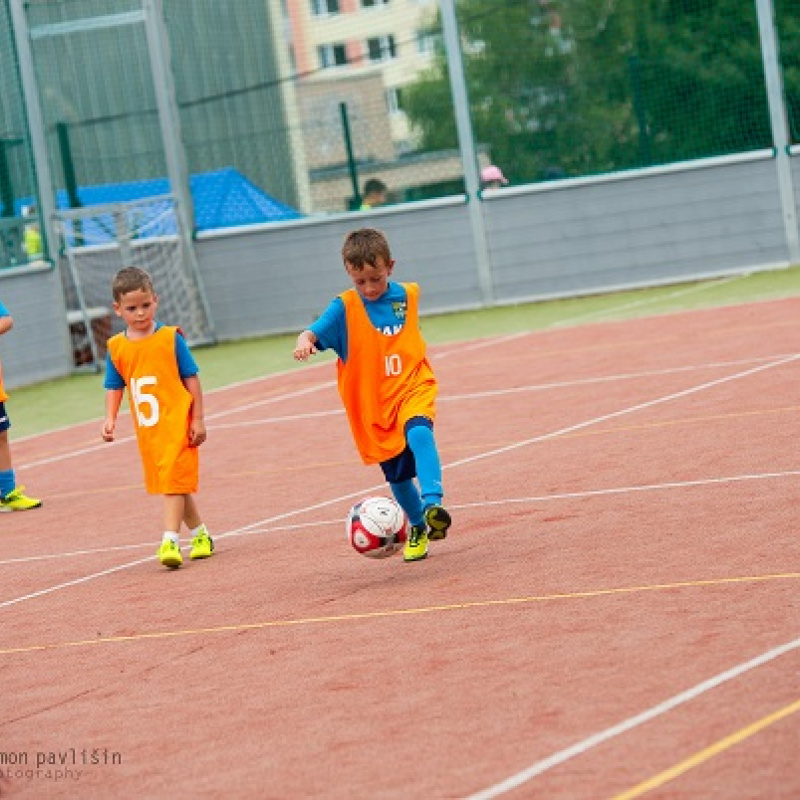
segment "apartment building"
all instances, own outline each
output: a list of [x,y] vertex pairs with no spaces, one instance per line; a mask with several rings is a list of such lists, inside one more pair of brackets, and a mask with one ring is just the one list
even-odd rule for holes
[[380,177],[390,188],[390,201],[398,202],[426,194],[426,188],[458,183],[463,171],[456,151],[415,157],[416,141],[403,109],[403,90],[431,63],[434,42],[427,30],[438,10],[437,0],[284,0],[290,61],[297,77],[296,93],[315,210],[342,211],[355,199],[354,171],[360,186],[370,177]]

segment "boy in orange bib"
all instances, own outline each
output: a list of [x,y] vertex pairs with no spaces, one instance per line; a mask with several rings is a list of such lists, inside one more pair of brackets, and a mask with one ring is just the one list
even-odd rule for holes
[[136,267],[126,267],[118,272],[112,285],[114,311],[126,323],[126,330],[109,339],[106,363],[106,413],[101,438],[109,442],[114,440],[116,420],[126,386],[144,472],[147,493],[163,495],[164,532],[158,555],[162,565],[175,569],[183,564],[178,535],[183,522],[191,532],[191,559],[209,558],[213,553],[213,542],[201,518],[193,496],[198,490],[199,467],[198,448],[206,439],[202,391],[197,366],[179,328],[161,325],[155,318],[158,302],[149,273]]
[[294,351],[295,359],[305,361],[313,354],[331,347],[337,354],[338,387],[356,446],[365,464],[380,464],[394,496],[409,517],[411,528],[404,552],[404,561],[419,561],[428,555],[428,540],[445,539],[452,519],[442,504],[443,493],[440,461],[433,431],[436,409],[437,383],[426,353],[426,346],[419,327],[418,307],[419,287],[415,283],[401,284],[389,281],[394,265],[385,235],[376,229],[365,228],[349,233],[342,248],[343,263],[354,287],[340,294],[308,329],[299,334]]

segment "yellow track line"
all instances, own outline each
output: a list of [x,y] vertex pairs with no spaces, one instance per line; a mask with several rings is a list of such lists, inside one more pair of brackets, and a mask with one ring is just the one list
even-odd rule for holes
[[800,710],[800,699],[789,705],[726,737],[705,749],[633,788],[615,796],[612,800],[632,800],[651,790],[659,787],[696,767],[771,725]]
[[800,572],[757,576],[748,576],[713,579],[704,579],[658,584],[536,596],[467,602],[408,609],[402,609],[284,620],[272,620],[250,623],[243,623],[202,628],[132,634],[123,636],[99,637],[95,639],[60,642],[0,649],[0,655],[8,655],[107,644],[173,638],[205,634],[244,631],[335,622],[344,622],[377,619],[438,612],[546,602],[571,599],[580,599],[676,589],[800,579]]

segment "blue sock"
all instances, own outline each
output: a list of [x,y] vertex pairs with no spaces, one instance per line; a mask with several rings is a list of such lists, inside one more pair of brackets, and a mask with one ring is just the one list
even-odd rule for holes
[[13,469],[10,470],[0,471],[0,497],[4,497],[14,490],[16,486],[15,473]]
[[413,480],[409,479],[400,483],[389,483],[393,495],[405,512],[409,519],[412,525],[418,525],[423,523],[423,508],[420,494]]
[[407,429],[406,436],[409,447],[414,455],[421,492],[423,504],[427,506],[433,503],[440,504],[443,496],[441,465],[432,429],[424,425],[415,425]]

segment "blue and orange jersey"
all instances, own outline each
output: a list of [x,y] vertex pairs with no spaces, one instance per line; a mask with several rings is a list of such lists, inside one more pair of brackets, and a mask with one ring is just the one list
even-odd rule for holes
[[183,383],[176,358],[176,339],[180,329],[170,326],[161,326],[148,338],[130,340],[122,332],[108,340],[108,356],[127,387],[129,401],[144,470],[146,490],[152,494],[187,494],[196,492],[199,480],[199,461],[197,448],[189,446],[188,435],[192,403],[192,396]]
[[354,288],[339,295],[345,309],[348,348],[347,361],[337,360],[338,389],[346,411],[355,443],[364,463],[368,464],[384,462],[402,453],[406,446],[404,427],[409,418],[423,416],[434,421],[436,410],[437,383],[426,354],[426,346],[419,327],[418,312],[419,289],[416,283],[403,284],[407,297],[405,322],[397,333],[388,335],[376,329],[370,320],[361,297]]

